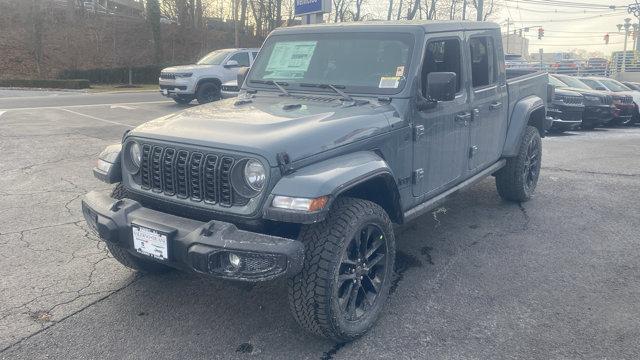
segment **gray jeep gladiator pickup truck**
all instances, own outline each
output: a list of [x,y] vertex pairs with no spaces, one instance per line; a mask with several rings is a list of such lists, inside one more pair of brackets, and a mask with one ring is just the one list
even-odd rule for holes
[[112,193],[90,192],[82,200],[82,210],[88,224],[105,241],[114,258],[126,266],[140,271],[159,272],[172,268],[230,280],[259,281],[288,277],[290,308],[299,325],[311,333],[344,342],[365,334],[381,313],[391,286],[395,257],[394,227],[428,212],[453,193],[493,174],[499,194],[508,201],[528,201],[536,187],[541,165],[541,139],[546,130],[547,74],[535,73],[507,79],[499,25],[488,22],[414,22],[361,23],[302,26],[275,30],[266,40],[250,71],[241,73],[239,97],[197,107],[151,121],[126,133],[119,144],[110,146],[100,155],[94,175],[107,183],[117,184]]

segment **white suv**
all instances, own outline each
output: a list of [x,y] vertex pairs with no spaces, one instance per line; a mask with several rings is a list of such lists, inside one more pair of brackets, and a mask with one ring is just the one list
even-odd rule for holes
[[221,49],[209,53],[194,65],[177,66],[162,69],[159,80],[160,91],[163,95],[171,98],[180,104],[188,104],[195,98],[200,105],[220,98],[221,85],[227,81],[236,80],[239,69],[243,67],[250,67],[258,53],[259,49]]

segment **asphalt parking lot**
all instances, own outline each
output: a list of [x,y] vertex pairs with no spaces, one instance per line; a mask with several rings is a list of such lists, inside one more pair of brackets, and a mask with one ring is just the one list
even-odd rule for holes
[[492,178],[458,194],[436,211],[398,230],[398,265],[393,290],[384,315],[370,334],[350,344],[337,344],[308,336],[299,329],[289,314],[283,281],[253,285],[241,285],[175,272],[160,276],[141,276],[120,266],[85,225],[80,210],[80,197],[89,190],[110,188],[92,177],[91,169],[99,152],[107,145],[119,141],[125,129],[182,108],[154,93],[80,94],[23,94],[0,90],[0,326],[0,358],[13,359],[75,358],[99,359],[232,359],[275,358],[298,359],[397,358],[418,359],[633,359],[640,354],[640,151],[640,127],[570,132],[543,140],[543,168],[535,199],[518,205],[499,200]]

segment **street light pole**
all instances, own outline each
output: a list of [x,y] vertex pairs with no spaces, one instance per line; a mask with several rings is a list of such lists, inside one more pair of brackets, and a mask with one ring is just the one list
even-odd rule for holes
[[623,51],[623,60],[622,64],[621,71],[623,74],[626,70],[626,66],[627,50],[627,43],[629,32],[631,18],[626,18],[624,19],[625,23],[623,26],[625,30],[624,50]]

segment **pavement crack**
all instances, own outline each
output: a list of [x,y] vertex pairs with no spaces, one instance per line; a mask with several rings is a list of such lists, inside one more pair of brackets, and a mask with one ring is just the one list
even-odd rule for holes
[[[53,320],[49,322],[50,325],[44,327],[39,330],[8,345],[0,350],[0,355],[1,355],[15,346],[20,344],[41,333],[44,331],[61,323],[73,316],[80,313],[86,309],[92,306],[96,305],[114,295],[126,289],[135,283],[144,276],[142,274],[136,273],[131,281],[122,287],[112,291],[81,308],[65,316],[59,320]],[[83,295],[79,297],[86,296],[90,296],[88,295]]]
[[522,202],[518,202],[518,205],[521,212],[525,220],[523,226],[522,231],[524,231],[528,230],[530,222],[530,218],[525,207],[524,207]]
[[591,171],[585,170],[567,169],[556,167],[543,167],[543,169],[551,171],[566,172],[576,174],[587,174],[592,175],[609,176],[632,177],[640,177],[640,174],[633,174],[621,173],[607,172]]

